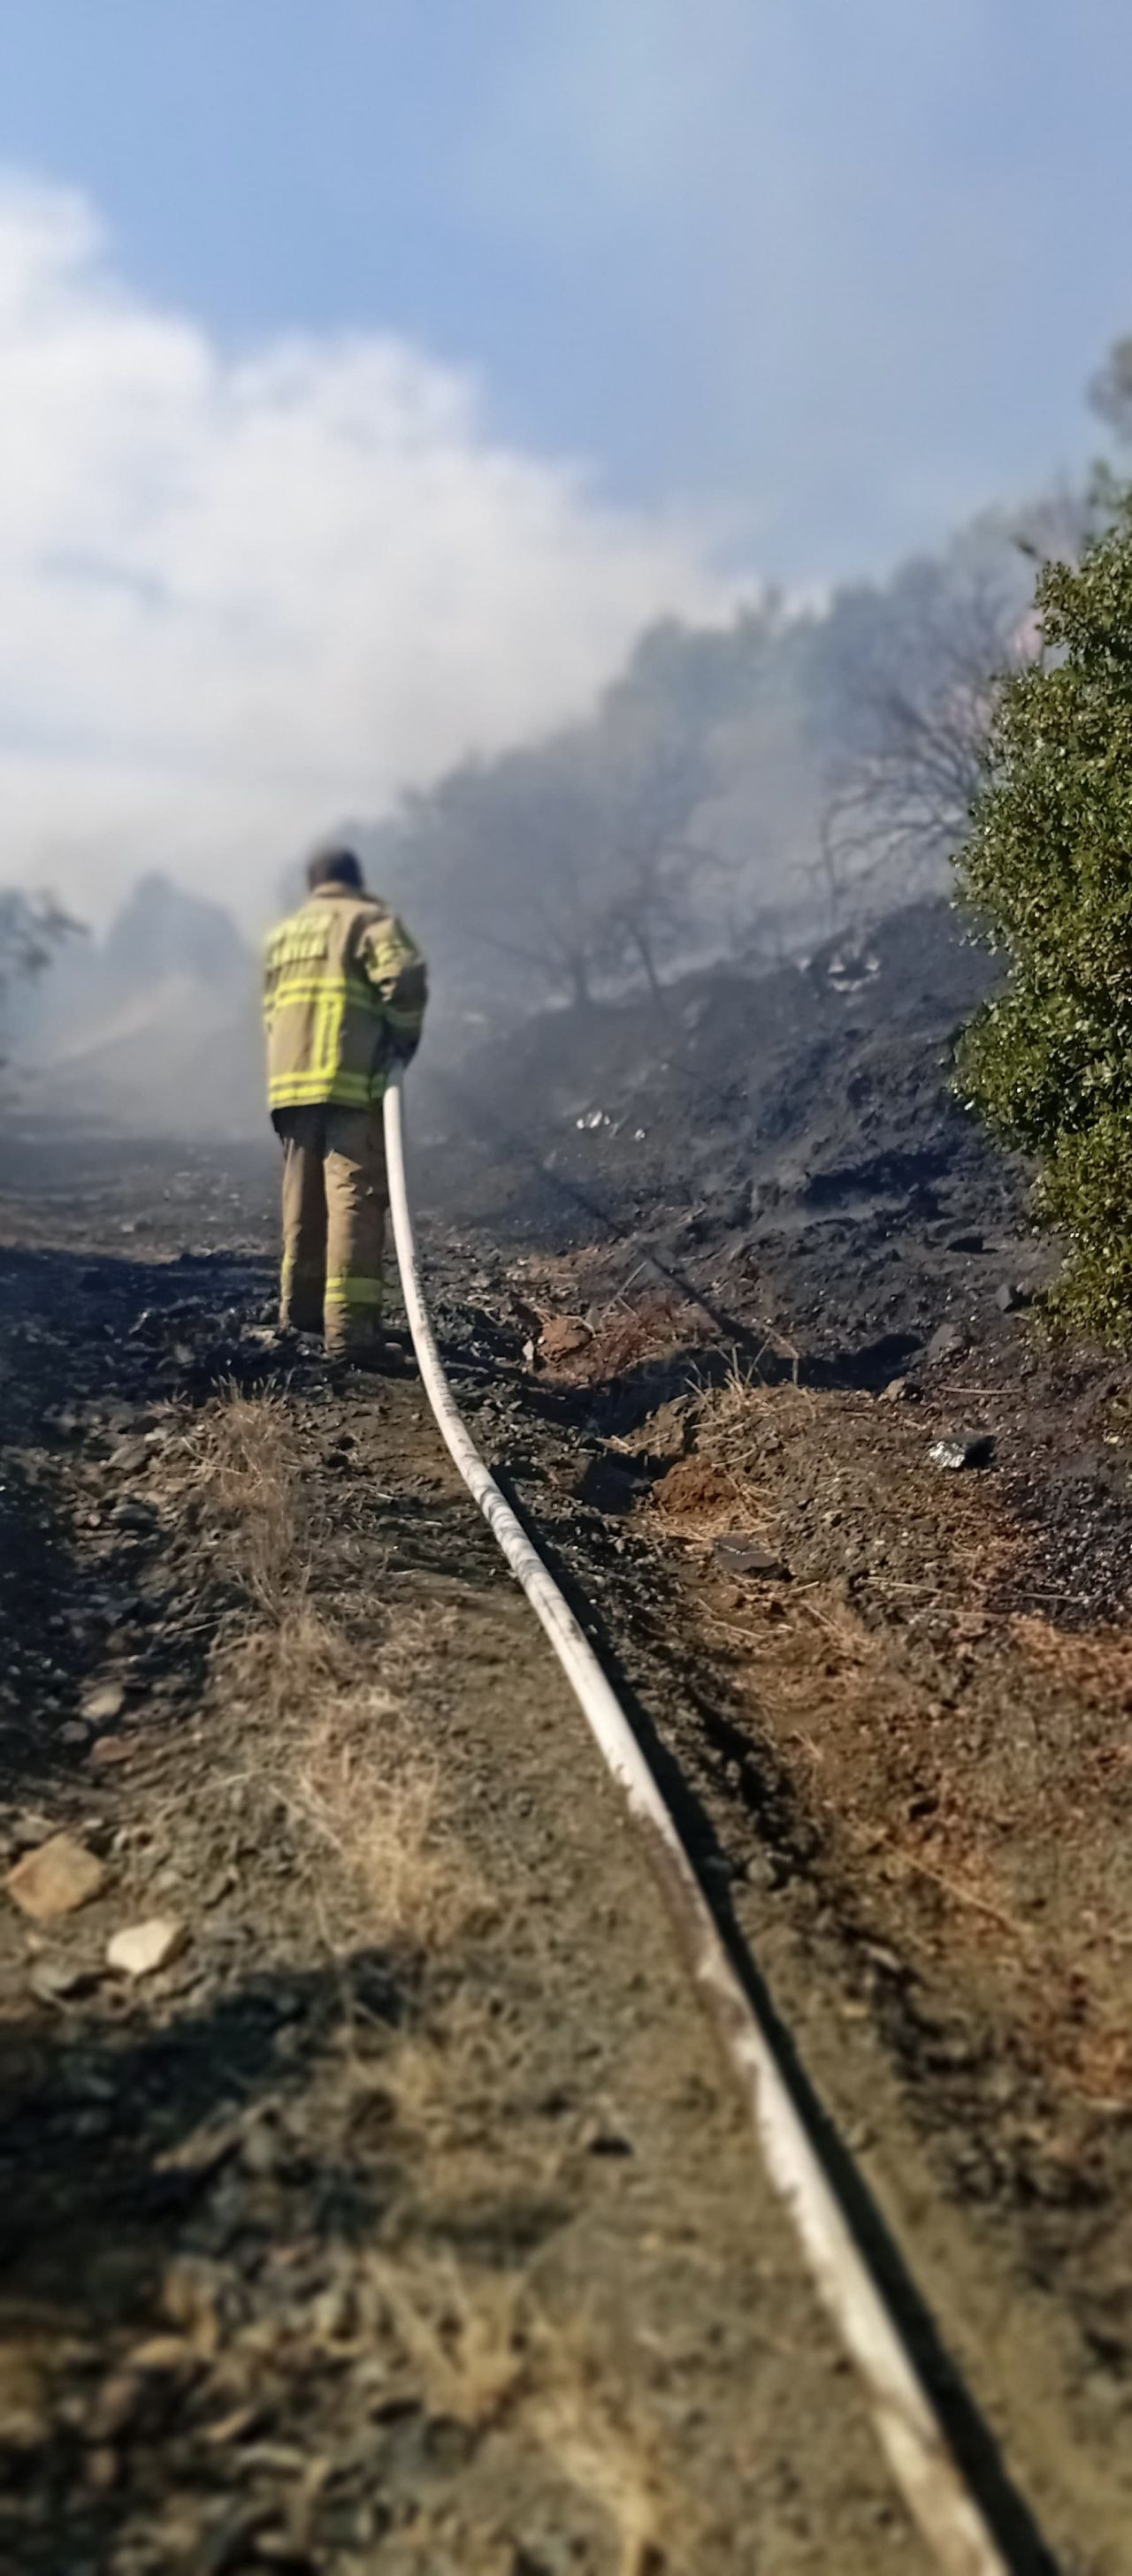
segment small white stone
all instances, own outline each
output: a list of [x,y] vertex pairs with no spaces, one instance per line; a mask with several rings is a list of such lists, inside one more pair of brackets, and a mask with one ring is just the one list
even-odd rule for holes
[[97,1686],[84,1696],[81,1705],[81,1716],[92,1724],[108,1723],[120,1716],[125,1705],[125,1691],[120,1684],[111,1682]]
[[111,1969],[134,1979],[153,1973],[167,1964],[183,1946],[187,1936],[183,1925],[174,1918],[156,1917],[120,1929],[110,1937],[107,1947],[107,1961]]

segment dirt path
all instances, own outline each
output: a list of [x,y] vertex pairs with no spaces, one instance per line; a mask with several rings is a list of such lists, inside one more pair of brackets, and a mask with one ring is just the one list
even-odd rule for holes
[[[417,2576],[918,2569],[922,2565],[678,1969],[664,1918],[556,1667],[450,1471],[412,1379],[348,1394],[302,1368],[283,1386],[257,1325],[270,1310],[271,1166],[60,1157],[10,1174],[0,1284],[3,1851],[10,1864],[63,1824],[106,1865],[103,1891],[57,1925],[0,1917],[6,2275],[0,2426],[14,2476],[0,2538],[16,2565],[41,2570],[387,2569]],[[982,2422],[954,2416],[962,2438],[996,2443],[1048,2546],[1018,2526],[1019,2569],[1131,2576],[1132,2122],[1127,2027],[1130,1634],[1121,1607],[1127,1516],[1122,1487],[1035,1479],[1048,1372],[1020,1405],[1017,1351],[983,1350],[976,1395],[999,1443],[987,1475],[941,1475],[927,1451],[972,1400],[968,1355],[911,1377],[900,1398],[737,1370],[706,1318],[609,1253],[564,1261],[486,1253],[437,1233],[427,1248],[434,1303],[476,1436],[594,1618],[599,1644],[653,1728],[710,1893],[756,1957],[939,2328],[926,2366],[957,2360]],[[1059,1392],[1058,1435],[1120,1464],[1123,1397],[1092,1370]],[[105,1967],[109,1933],[158,1914],[175,1920],[184,1946],[136,1986]]]
[[[0,1257],[0,1356],[4,1377],[2,1836],[9,1867],[62,1831],[101,1865],[101,1881],[73,1913],[37,1920],[8,1897],[0,1917],[4,2283],[0,2423],[8,2473],[0,2536],[7,2563],[32,2571],[391,2570],[414,2576],[643,2576],[681,2570],[872,2571],[923,2566],[680,1973],[661,1909],[549,1653],[454,1481],[411,1381],[346,1395],[305,1374],[279,1388],[254,1327],[269,1274],[225,1252],[170,1260],[170,1213],[141,1194],[116,1224],[142,1227],[153,1262],[90,1255],[87,1215],[20,1225],[40,1246]],[[110,1936],[162,1921],[168,1961],[137,1980],[106,1966]]]

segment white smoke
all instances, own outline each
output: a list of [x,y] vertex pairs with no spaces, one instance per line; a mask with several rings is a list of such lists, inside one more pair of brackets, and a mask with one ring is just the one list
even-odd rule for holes
[[73,194],[12,179],[0,188],[0,381],[4,461],[0,484],[0,785],[7,823],[4,878],[51,889],[99,920],[141,870],[157,866],[257,917],[295,848],[343,815],[378,812],[401,783],[425,781],[470,747],[490,749],[579,711],[645,620],[665,609],[712,616],[727,605],[696,530],[606,507],[574,464],[524,454],[492,437],[480,386],[402,340],[372,332],[284,338],[230,355],[196,321],[147,303],[114,269],[94,209]]

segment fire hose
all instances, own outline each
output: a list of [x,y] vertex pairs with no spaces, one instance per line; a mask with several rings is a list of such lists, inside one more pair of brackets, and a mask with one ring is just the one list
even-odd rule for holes
[[945,2576],[1006,2576],[1009,2564],[964,2476],[898,2320],[862,2249],[779,2060],[770,2021],[737,1975],[681,1836],[627,1715],[562,1592],[473,1443],[442,1364],[425,1300],[406,1181],[402,1076],[396,1071],[385,1094],[384,1123],[392,1224],[410,1333],[425,1392],[447,1450],[549,1640],[608,1768],[620,1785],[668,1901],[696,1990],[707,2007],[752,2115],[769,2177],[789,2212],[817,2292],[862,2380],[875,2428],[906,2504]]

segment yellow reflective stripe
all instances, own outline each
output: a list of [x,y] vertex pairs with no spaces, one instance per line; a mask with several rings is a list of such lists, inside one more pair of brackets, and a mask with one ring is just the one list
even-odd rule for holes
[[269,937],[265,945],[265,957],[269,968],[305,961],[315,962],[326,957],[329,949],[330,923],[324,915],[303,913],[280,925]]
[[375,1307],[383,1303],[383,1279],[357,1274],[337,1274],[327,1277],[325,1295],[327,1304]]
[[340,1060],[343,1027],[347,1005],[345,987],[340,990],[330,990],[324,995],[318,1011],[312,1050],[313,1061],[324,1074],[331,1074]]
[[291,1086],[308,1090],[318,1097],[330,1098],[332,1089],[342,1085],[361,1096],[368,1096],[371,1086],[371,1078],[366,1073],[340,1069],[334,1070],[327,1074],[308,1068],[282,1068],[268,1076],[270,1087]]
[[356,1007],[371,1016],[381,1016],[380,998],[367,986],[353,979],[328,973],[324,975],[285,976],[267,993],[265,1007],[274,1010],[293,1004],[318,1003],[333,1000],[340,1003],[343,1011],[348,1007]]
[[382,1071],[371,1076],[339,1071],[331,1073],[283,1073],[271,1076],[268,1085],[268,1100],[271,1107],[330,1104],[366,1107],[379,1100],[386,1086],[386,1076]]

